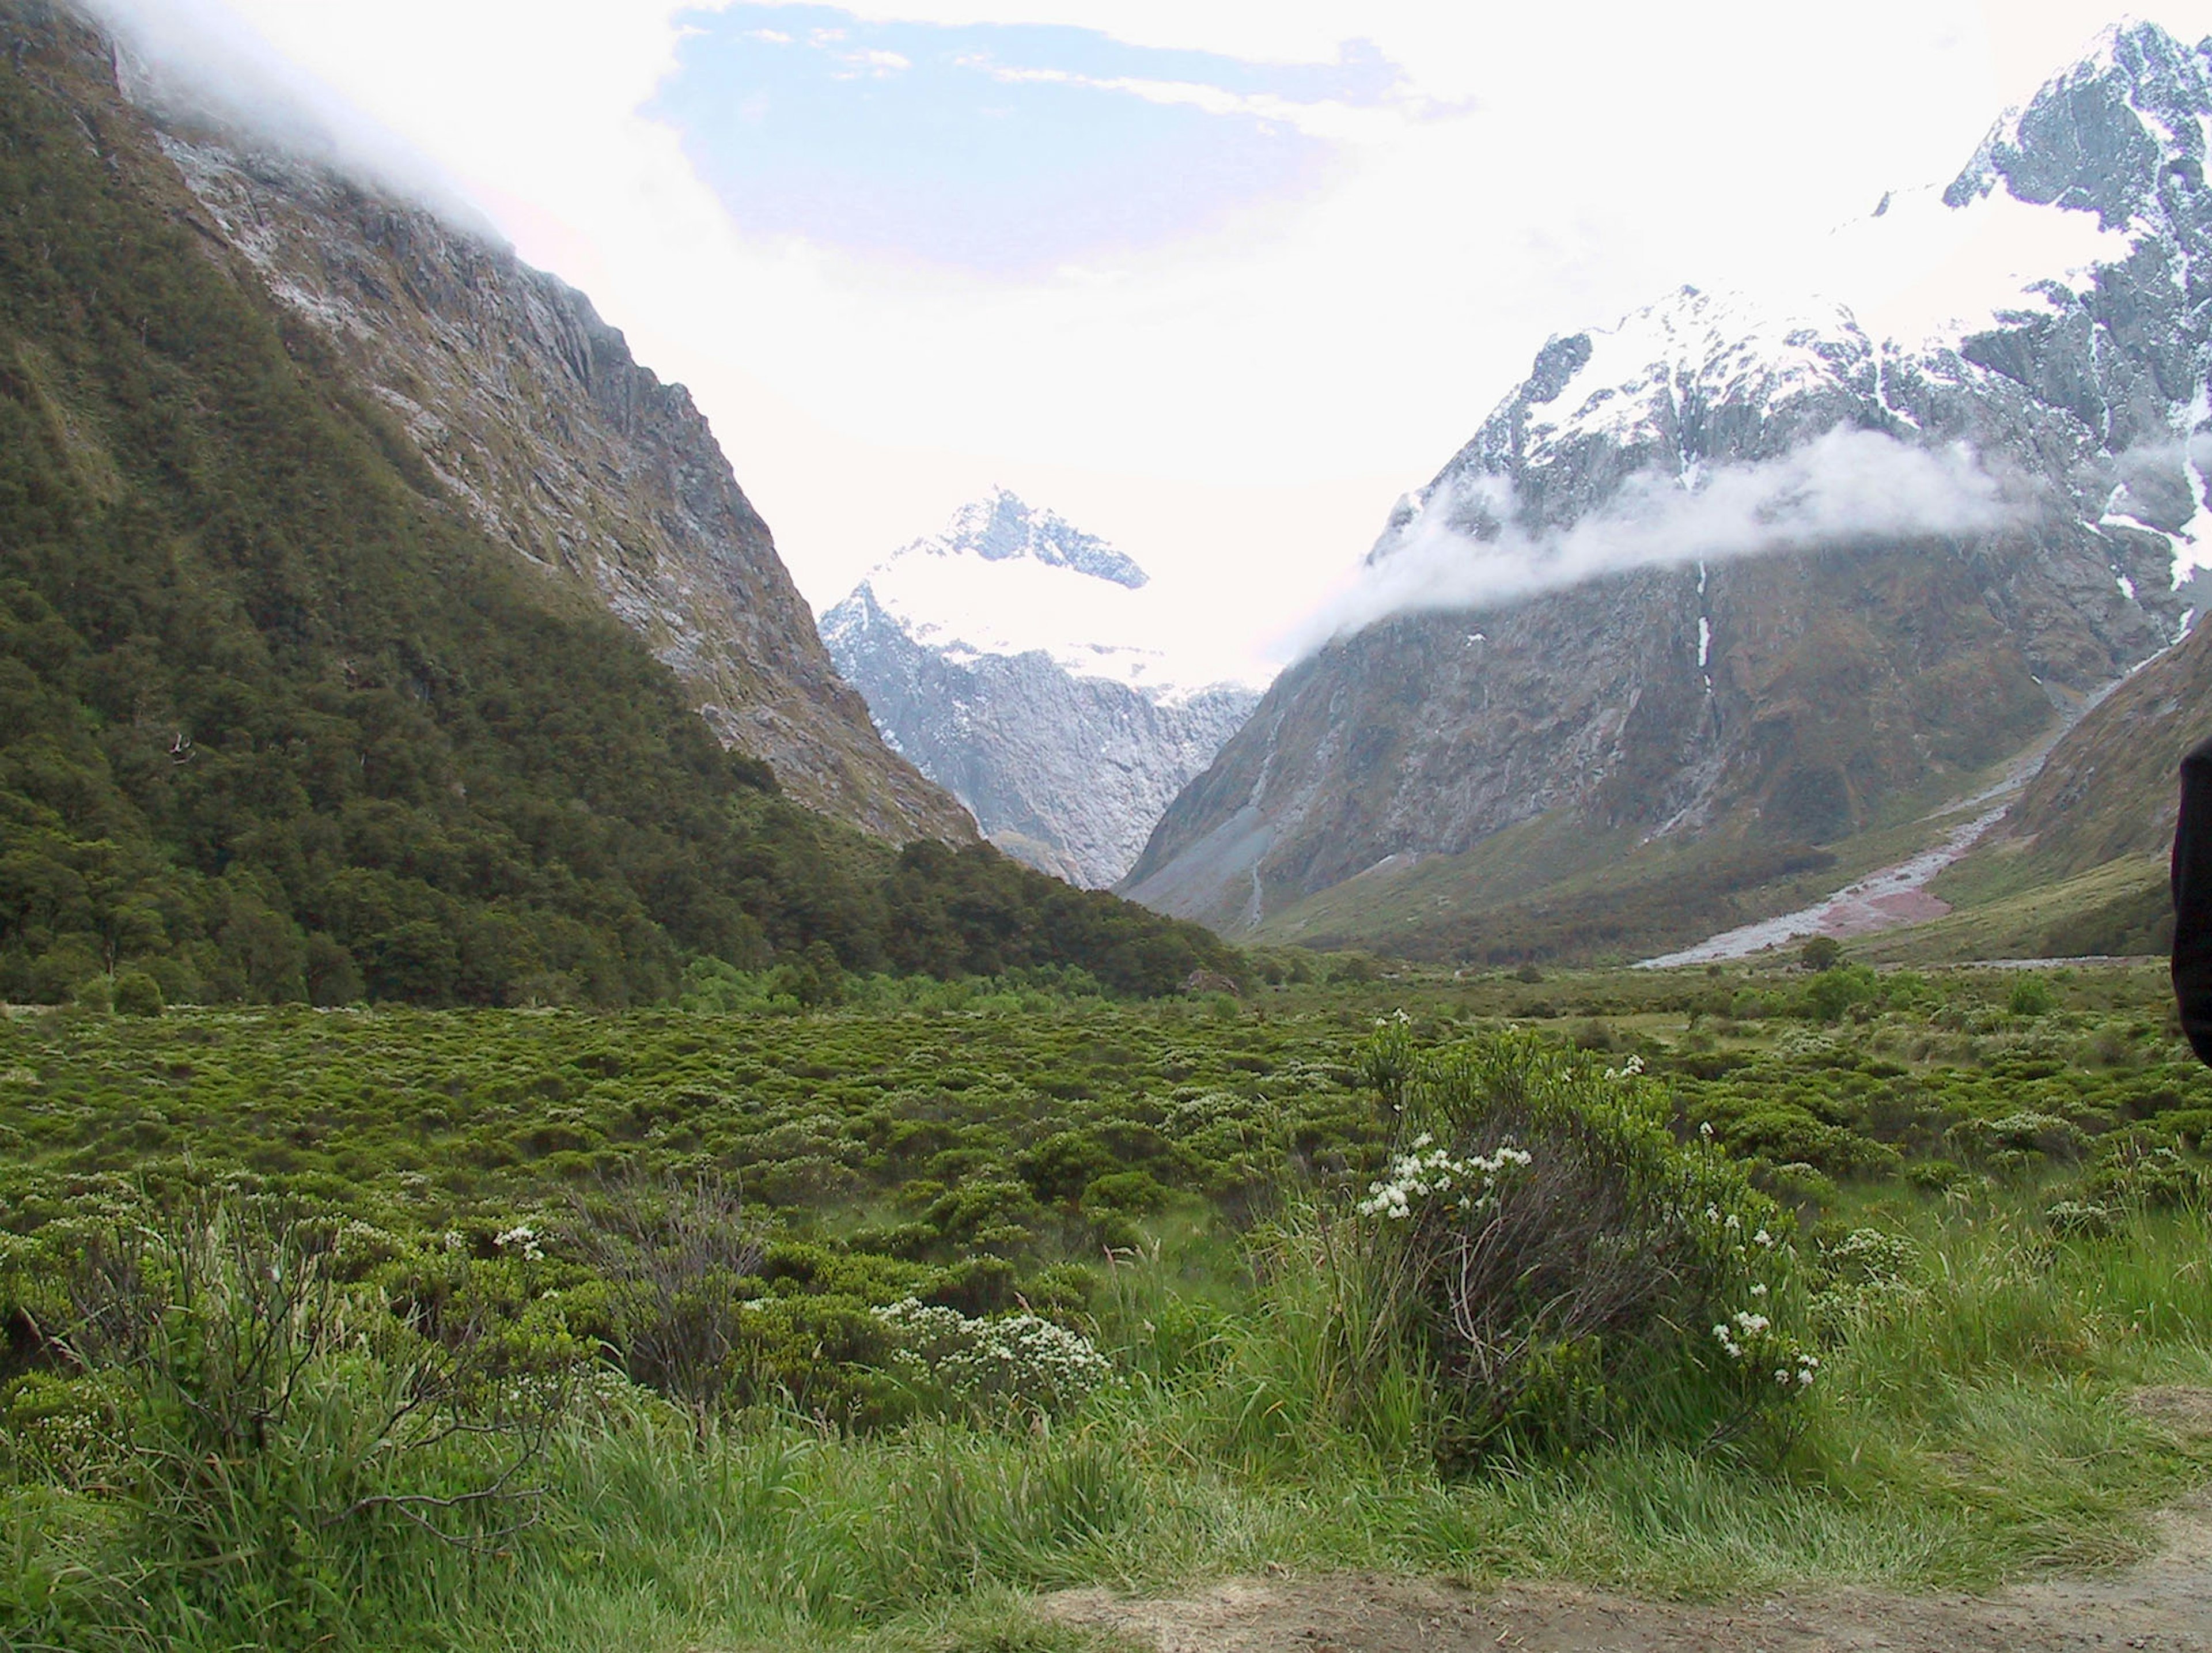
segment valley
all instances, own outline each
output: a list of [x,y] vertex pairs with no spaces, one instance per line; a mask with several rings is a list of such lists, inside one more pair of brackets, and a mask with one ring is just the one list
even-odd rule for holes
[[[1255,613],[1310,577],[1275,489],[1304,465],[1231,428],[1386,411],[1390,261],[1436,208],[1434,178],[1356,262],[1358,350],[1230,262],[1155,278],[1189,246],[1292,258],[1299,222],[1364,185],[1340,144],[1426,143],[1492,104],[1432,96],[1372,40],[1281,63],[1030,21],[978,26],[744,5],[599,19],[545,163],[621,200],[611,239],[498,185],[532,143],[507,132],[468,185],[608,288],[606,313],[371,144],[161,45],[161,7],[0,0],[0,1646],[29,1650],[1090,1653],[1320,1647],[2027,1647],[2202,1644],[2212,1458],[2212,1075],[2183,1038],[2164,964],[2174,758],[2212,731],[2212,46],[2129,22],[2045,81],[1937,188],[1891,191],[1833,246],[1876,271],[1874,301],[1679,285],[1612,325],[1556,334],[1325,598],[1261,659]],[[1218,383],[1153,382],[1118,408],[1058,352],[1197,325],[1225,339]],[[1916,332],[1892,301],[1932,228],[2002,270]],[[496,55],[535,76],[576,43],[552,20]],[[696,397],[639,360],[665,349],[706,374]],[[1421,370],[1463,389],[1443,317]],[[1139,476],[1154,430],[1211,430]],[[1035,124],[1050,106],[1117,112],[1099,129]]]

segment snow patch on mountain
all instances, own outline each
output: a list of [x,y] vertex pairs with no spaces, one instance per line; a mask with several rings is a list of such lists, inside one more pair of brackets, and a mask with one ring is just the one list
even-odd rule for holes
[[1159,702],[1224,683],[1265,686],[1250,661],[1231,648],[1208,617],[1108,543],[1075,529],[1053,511],[1034,508],[1001,489],[987,499],[962,507],[942,532],[914,541],[866,573],[860,589],[915,642],[958,661],[1041,652],[1071,676],[1120,683]]
[[2002,188],[1978,191],[1956,205],[1947,202],[1945,189],[1930,185],[1893,192],[1876,213],[1839,227],[1820,249],[1816,268],[1796,277],[1808,291],[1826,292],[1850,311],[1870,336],[1911,346],[1951,344],[2006,316],[2063,311],[2063,297],[2098,266],[2125,260],[2138,238],[2124,229],[2106,229],[2094,214],[2021,201]]
[[1871,358],[1872,346],[1849,313],[1836,307],[1802,314],[1767,311],[1744,295],[1709,293],[1686,287],[1625,318],[1616,327],[1579,335],[1588,346],[1583,362],[1552,397],[1528,405],[1522,435],[1525,456],[1533,463],[1555,457],[1570,445],[1600,438],[1626,446],[1666,438],[1678,425],[1688,394],[1771,408],[1796,397],[1837,386]]

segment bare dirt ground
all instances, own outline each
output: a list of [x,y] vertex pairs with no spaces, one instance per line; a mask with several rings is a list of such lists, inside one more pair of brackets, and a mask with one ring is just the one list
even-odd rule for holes
[[[2069,1653],[2081,1650],[2138,1649],[2160,1653],[2212,1653],[2212,1494],[2200,1494],[2159,1515],[2160,1549],[2143,1564],[2107,1577],[2036,1580],[1983,1596],[1911,1596],[1856,1589],[1806,1590],[1748,1602],[1693,1604],[1653,1601],[1567,1585],[1519,1584],[1476,1590],[1380,1575],[1344,1574],[1310,1579],[1243,1579],[1170,1600],[1129,1601],[1091,1589],[1052,1597],[1049,1609],[1068,1620],[1115,1629],[1168,1653],[1814,1653],[1814,1649],[1886,1653]],[[2185,1435],[2212,1435],[2212,1389],[2165,1389],[2140,1391],[2133,1403],[2147,1419]]]

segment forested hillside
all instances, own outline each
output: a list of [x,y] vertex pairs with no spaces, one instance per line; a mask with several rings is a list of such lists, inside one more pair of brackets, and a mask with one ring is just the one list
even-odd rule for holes
[[688,956],[758,966],[824,943],[844,967],[956,973],[1026,963],[1076,963],[1121,990],[1160,990],[1223,952],[1205,933],[1024,872],[988,850],[880,845],[783,800],[766,765],[720,751],[664,669],[617,622],[538,579],[447,502],[406,436],[242,264],[195,237],[183,188],[139,114],[114,93],[100,41],[40,8],[0,7],[16,49],[0,60],[0,998],[58,1001],[141,968],[173,999],[632,1003],[667,994]]

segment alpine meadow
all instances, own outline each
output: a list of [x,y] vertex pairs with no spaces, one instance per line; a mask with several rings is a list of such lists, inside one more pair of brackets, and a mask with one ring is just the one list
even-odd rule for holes
[[[2119,24],[1998,123],[1954,182],[1891,198],[1835,244],[2002,234],[2003,282],[1942,325],[1682,288],[1614,326],[1561,335],[1311,611],[1271,683],[1172,547],[1140,561],[1038,501],[1051,464],[986,489],[956,471],[964,389],[945,389],[939,490],[915,492],[909,534],[824,573],[769,534],[757,429],[663,380],[588,300],[474,222],[220,82],[173,42],[299,41],[259,6],[0,0],[0,1648],[40,1650],[1037,1653],[2081,1647],[2212,1645],[2212,1071],[2191,1052],[2167,973],[2174,764],[2212,729],[2200,534],[2212,532],[2212,44]],[[1273,35],[1236,58],[1194,22],[950,21],[918,0],[880,17],[819,5],[665,6],[649,142],[785,279],[951,313],[959,293],[1104,294],[1169,325],[1142,215],[1290,259],[1281,201],[1176,191],[1357,189],[1331,126],[1448,135],[1482,107],[1427,93],[1389,30],[1306,64]],[[960,218],[956,160],[1032,214],[1027,252]],[[929,242],[870,289],[836,234]],[[857,523],[907,484],[890,461],[839,480]],[[455,151],[440,160],[519,223],[538,222]],[[797,444],[830,428],[750,378]]]

